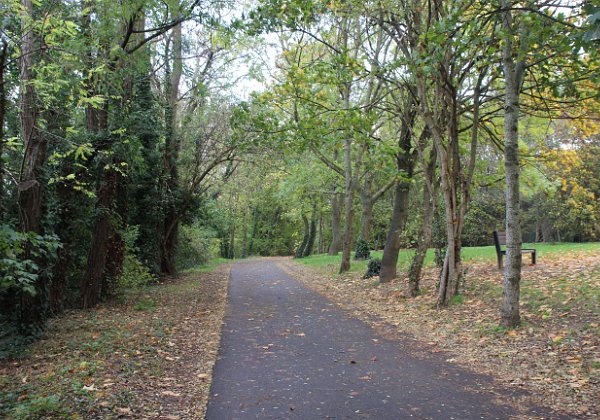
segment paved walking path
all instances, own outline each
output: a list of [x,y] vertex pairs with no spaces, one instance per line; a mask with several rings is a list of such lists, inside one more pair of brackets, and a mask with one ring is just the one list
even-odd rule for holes
[[[405,418],[466,419],[506,419],[519,413],[507,403],[515,396],[508,393],[494,394],[480,390],[494,386],[490,378],[474,374],[445,362],[443,354],[424,359],[410,355],[414,340],[390,341],[383,338],[367,325],[338,309],[322,296],[307,289],[279,268],[275,260],[264,259],[237,263],[232,270],[229,289],[229,305],[224,326],[219,358],[215,366],[212,388],[206,416],[206,420],[263,419],[401,419]],[[529,415],[540,417],[539,411],[531,410]]]

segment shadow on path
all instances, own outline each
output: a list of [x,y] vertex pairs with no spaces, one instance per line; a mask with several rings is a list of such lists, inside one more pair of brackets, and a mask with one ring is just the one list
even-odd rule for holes
[[[206,420],[263,419],[393,419],[416,418],[453,419],[502,419],[525,416],[510,405],[513,395],[507,392],[497,394],[481,390],[494,386],[491,378],[475,374],[445,362],[442,356],[424,359],[411,355],[411,340],[387,340],[377,334],[371,327],[341,311],[323,297],[307,289],[278,267],[275,260],[263,259],[237,263],[232,270],[229,288],[229,305],[225,320],[219,358],[214,369],[212,387],[206,416]],[[553,416],[531,407],[527,416],[548,418]]]

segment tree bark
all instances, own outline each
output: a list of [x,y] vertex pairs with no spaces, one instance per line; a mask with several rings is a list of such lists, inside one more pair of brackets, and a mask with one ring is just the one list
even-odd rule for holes
[[[47,140],[38,127],[38,119],[40,115],[37,94],[34,86],[35,76],[33,69],[36,63],[38,47],[38,42],[33,29],[34,15],[34,6],[32,0],[22,0],[21,4],[24,14],[20,24],[23,32],[21,46],[20,69],[21,90],[20,95],[20,123],[24,149],[19,177],[18,192],[19,220],[20,231],[42,234],[41,218],[42,214],[43,189],[40,181],[41,171],[46,159]],[[39,278],[34,282],[35,296],[25,292],[20,292],[19,325],[20,331],[25,334],[36,333],[42,330],[47,313],[47,298],[48,278],[43,273],[39,273]],[[30,244],[25,244],[26,258],[32,259],[42,267],[43,261],[31,254]]]
[[[96,217],[92,232],[91,245],[88,255],[86,271],[83,277],[80,290],[81,300],[83,308],[93,307],[99,303],[102,297],[111,294],[114,283],[120,275],[123,267],[125,248],[123,239],[118,226],[126,222],[127,212],[124,177],[116,168],[121,166],[123,159],[114,153],[111,157],[101,162],[102,172],[100,180],[97,185]],[[109,109],[111,102],[111,94],[109,90],[102,91],[98,90],[98,85],[109,85],[98,80],[91,80],[89,88],[90,93],[103,95],[105,100],[101,107],[88,106],[86,110],[86,131],[96,140],[96,147],[98,151],[109,151],[114,145],[115,139],[109,128]],[[93,2],[85,1],[88,13],[84,15],[83,27],[86,32],[90,32],[91,17],[88,12],[92,10]],[[92,50],[95,40],[90,38],[88,48],[88,58],[90,69],[95,65]],[[116,75],[116,61],[110,61],[108,66],[108,73],[105,78]],[[102,53],[107,57],[110,46],[102,45]],[[119,108],[124,109],[124,103],[117,103]],[[126,79],[122,86],[127,89]],[[132,96],[125,91],[125,96]]]
[[435,148],[432,148],[429,161],[425,173],[425,178],[423,188],[423,203],[422,216],[421,235],[414,255],[411,264],[409,272],[408,291],[410,296],[414,297],[418,295],[420,290],[419,286],[423,264],[428,250],[431,244],[433,217],[436,211],[437,205],[438,184],[435,180],[436,161],[435,156]]
[[322,212],[320,210],[319,215],[319,221],[318,225],[319,227],[318,238],[318,243],[317,252],[320,254],[324,253],[325,247],[324,235],[323,216]]
[[341,246],[341,227],[342,197],[340,193],[336,191],[335,186],[334,189],[331,201],[331,222],[332,236],[331,243],[328,250],[328,255],[332,256],[338,254],[340,250]]
[[106,281],[107,267],[107,261],[109,260],[113,236],[115,232],[112,220],[112,215],[116,198],[120,174],[113,170],[106,170],[102,180],[97,191],[98,200],[96,206],[97,215],[92,234],[92,242],[88,256],[86,273],[82,285],[81,292],[82,304],[83,308],[89,308],[97,305],[100,301]]
[[344,202],[345,208],[345,227],[341,262],[339,272],[340,274],[349,271],[352,247],[353,243],[353,212],[354,188],[352,176],[352,141],[348,139],[344,143],[345,182]]
[[311,255],[313,251],[317,232],[316,219],[317,213],[315,205],[312,214],[309,229],[308,239],[303,251],[303,257],[307,257]]
[[302,241],[296,250],[295,255],[296,258],[302,258],[304,255],[305,248],[306,248],[309,240],[310,232],[310,228],[309,221],[305,214],[303,212],[301,215],[303,223],[303,237]]
[[254,255],[254,241],[259,220],[259,211],[258,207],[253,207],[252,210],[252,220],[253,218],[252,225],[250,235],[248,250],[248,254],[250,255]]
[[373,209],[375,202],[373,199],[372,194],[373,177],[371,173],[367,173],[365,176],[365,180],[360,190],[361,212],[361,238],[370,243],[373,218]]
[[398,172],[403,177],[396,182],[395,191],[394,203],[390,225],[386,239],[381,263],[380,282],[384,283],[388,282],[397,277],[397,265],[401,242],[401,234],[404,229],[408,215],[408,203],[411,182],[414,168],[414,161],[415,153],[411,152],[412,142],[412,134],[416,112],[414,108],[414,103],[411,99],[403,112],[402,124],[396,157],[396,163]]
[[2,48],[0,51],[0,220],[4,220],[4,208],[2,203],[4,203],[4,166],[3,162],[4,144],[4,125],[6,109],[6,104],[5,71],[6,59],[8,55],[8,43],[4,40],[1,42]]
[[181,146],[177,128],[178,114],[179,87],[182,74],[182,29],[180,23],[172,29],[172,47],[171,51],[172,70],[167,72],[168,99],[165,114],[166,131],[165,136],[165,168],[167,203],[166,214],[164,224],[166,230],[163,236],[161,263],[161,270],[163,274],[172,275],[176,274],[175,256],[181,211],[180,207],[181,203],[177,199],[179,187],[179,177],[177,163]]
[[504,40],[502,52],[502,61],[505,85],[505,110],[504,119],[505,141],[506,204],[506,257],[504,266],[503,292],[500,325],[507,327],[513,327],[520,324],[520,311],[519,307],[521,271],[521,243],[519,179],[520,175],[518,142],[519,138],[518,130],[520,106],[519,97],[525,63],[520,60],[516,63],[513,57],[513,32],[515,32],[513,17],[511,12],[512,2],[504,0],[500,0],[500,7],[504,10],[502,16],[502,27],[507,34]]

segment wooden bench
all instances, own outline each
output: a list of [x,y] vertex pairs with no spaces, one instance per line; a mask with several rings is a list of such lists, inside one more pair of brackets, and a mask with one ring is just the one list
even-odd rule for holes
[[[498,267],[501,271],[503,268],[503,256],[506,255],[506,251],[501,248],[502,245],[506,245],[506,232],[501,232],[493,231],[494,242],[495,246],[498,260]],[[536,264],[536,249],[521,249],[521,254],[531,254],[531,264],[534,265]]]

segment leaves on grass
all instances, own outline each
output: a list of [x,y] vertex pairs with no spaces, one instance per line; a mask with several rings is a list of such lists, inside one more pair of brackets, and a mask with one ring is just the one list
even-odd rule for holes
[[[15,418],[18,409],[28,405],[40,405],[40,397],[56,396],[57,402],[43,400],[49,418],[158,418],[185,419],[202,418],[210,386],[210,373],[217,354],[221,324],[225,306],[228,268],[224,266],[213,273],[201,273],[202,282],[198,281],[198,274],[190,274],[180,279],[171,279],[157,287],[151,287],[128,303],[107,305],[91,311],[74,311],[52,321],[45,340],[41,340],[30,347],[30,355],[16,360],[0,361],[0,418]],[[154,311],[135,311],[136,301],[155,301]]]
[[404,277],[381,285],[373,279],[362,279],[358,275],[328,276],[313,269],[287,260],[282,267],[306,285],[330,298],[338,305],[377,327],[382,334],[410,333],[426,345],[426,354],[446,352],[448,360],[497,377],[505,383],[530,390],[535,402],[578,416],[589,418],[600,415],[600,339],[600,255],[588,252],[574,252],[546,261],[542,258],[536,266],[524,266],[522,275],[521,304],[522,326],[517,329],[506,329],[499,327],[499,307],[501,299],[502,275],[491,263],[469,263],[462,294],[462,301],[442,310],[435,309],[436,269],[425,270],[422,282],[422,294],[414,298],[406,298],[407,281]]

